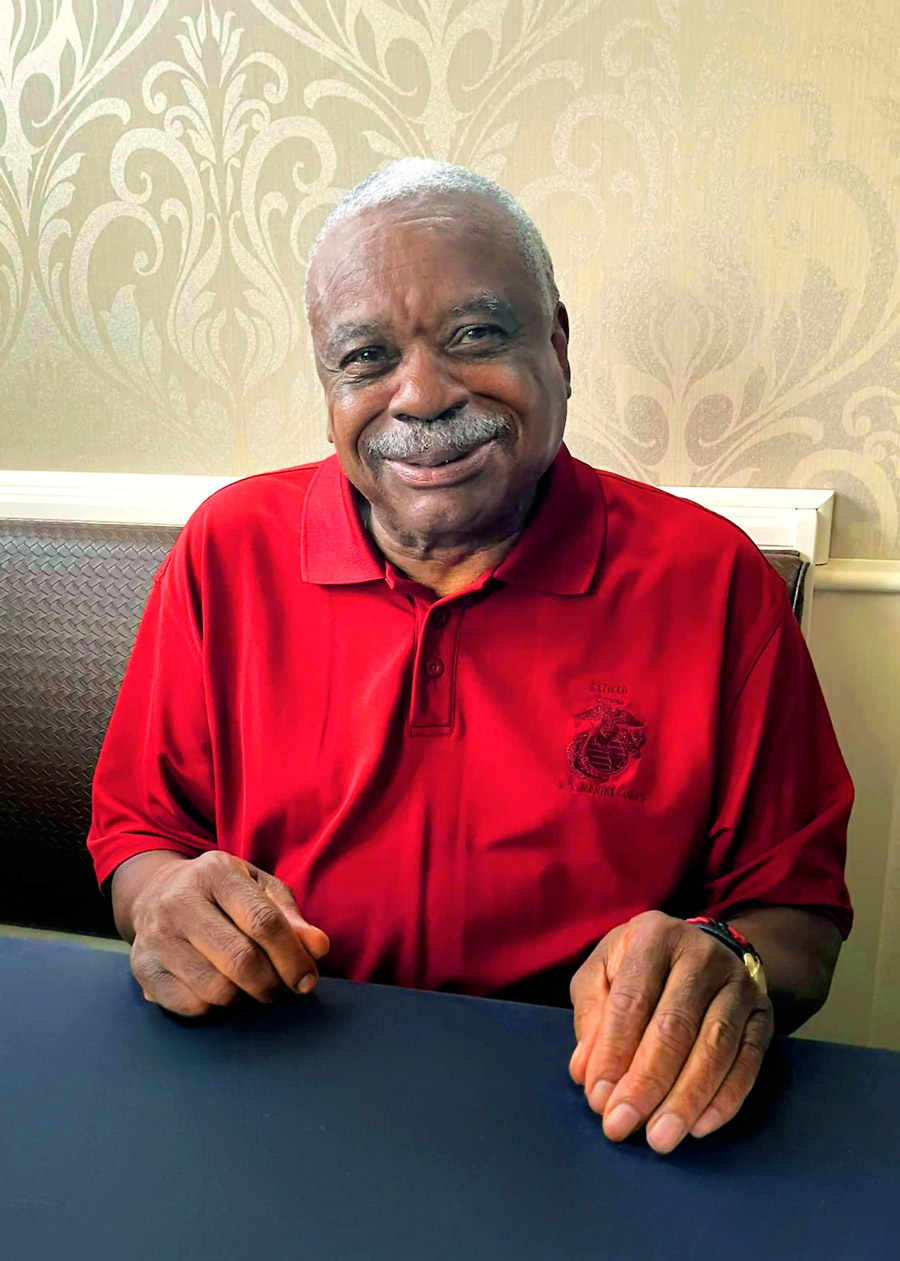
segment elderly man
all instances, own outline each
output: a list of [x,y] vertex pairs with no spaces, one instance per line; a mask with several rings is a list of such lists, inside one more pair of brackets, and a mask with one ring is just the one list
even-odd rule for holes
[[314,988],[319,970],[360,980],[574,1005],[576,1046],[569,1068],[613,1141],[643,1127],[657,1152],[720,1127],[743,1104],[775,1027],[791,1030],[821,1006],[851,913],[842,873],[852,789],[782,581],[738,528],[695,505],[575,461],[562,444],[569,388],[568,321],[541,238],[521,208],[495,185],[459,167],[407,159],[367,179],[334,210],[320,235],[308,275],[307,306],[336,458],[249,478],[214,494],[194,515],[157,576],[97,770],[91,849],[147,999],[190,1016],[248,995],[261,1001]]

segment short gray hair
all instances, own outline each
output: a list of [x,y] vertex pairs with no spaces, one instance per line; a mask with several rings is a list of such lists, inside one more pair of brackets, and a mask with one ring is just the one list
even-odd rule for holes
[[527,269],[540,287],[551,315],[559,298],[550,255],[540,233],[520,203],[493,181],[465,167],[426,158],[409,157],[394,162],[371,174],[346,193],[327,217],[310,250],[307,275],[311,271],[313,260],[322,243],[336,225],[369,208],[426,195],[430,192],[480,195],[492,202],[506,215]]

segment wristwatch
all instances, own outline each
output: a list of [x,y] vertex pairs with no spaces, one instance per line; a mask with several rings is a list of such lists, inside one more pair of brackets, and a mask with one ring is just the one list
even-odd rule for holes
[[696,925],[703,931],[714,937],[733,952],[741,960],[754,983],[763,995],[767,994],[766,978],[761,958],[747,938],[727,922],[713,919],[706,916],[686,918],[685,923]]

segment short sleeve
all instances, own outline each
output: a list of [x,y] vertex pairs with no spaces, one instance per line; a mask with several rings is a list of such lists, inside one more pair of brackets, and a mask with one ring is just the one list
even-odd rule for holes
[[197,604],[192,594],[183,535],[157,574],[145,610],[94,775],[92,823],[88,841],[98,880],[102,885],[122,862],[140,852],[164,848],[193,856],[215,847],[215,799]]
[[846,938],[852,923],[852,911],[844,876],[847,826],[853,800],[853,787],[839,748],[805,641],[785,601],[784,610],[720,716],[715,801],[705,853],[700,912],[721,919],[749,904],[783,905],[822,910],[831,917]]

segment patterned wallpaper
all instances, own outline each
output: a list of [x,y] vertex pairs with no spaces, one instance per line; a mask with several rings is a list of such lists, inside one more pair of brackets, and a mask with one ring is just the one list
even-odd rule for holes
[[364,174],[392,157],[418,153],[460,161],[496,177],[521,199],[545,233],[573,319],[571,446],[588,460],[658,484],[832,486],[839,491],[834,552],[844,556],[900,557],[900,5],[894,0],[296,0],[0,0],[0,467],[235,474],[324,455],[323,412],[301,313],[306,250],[330,205]]

